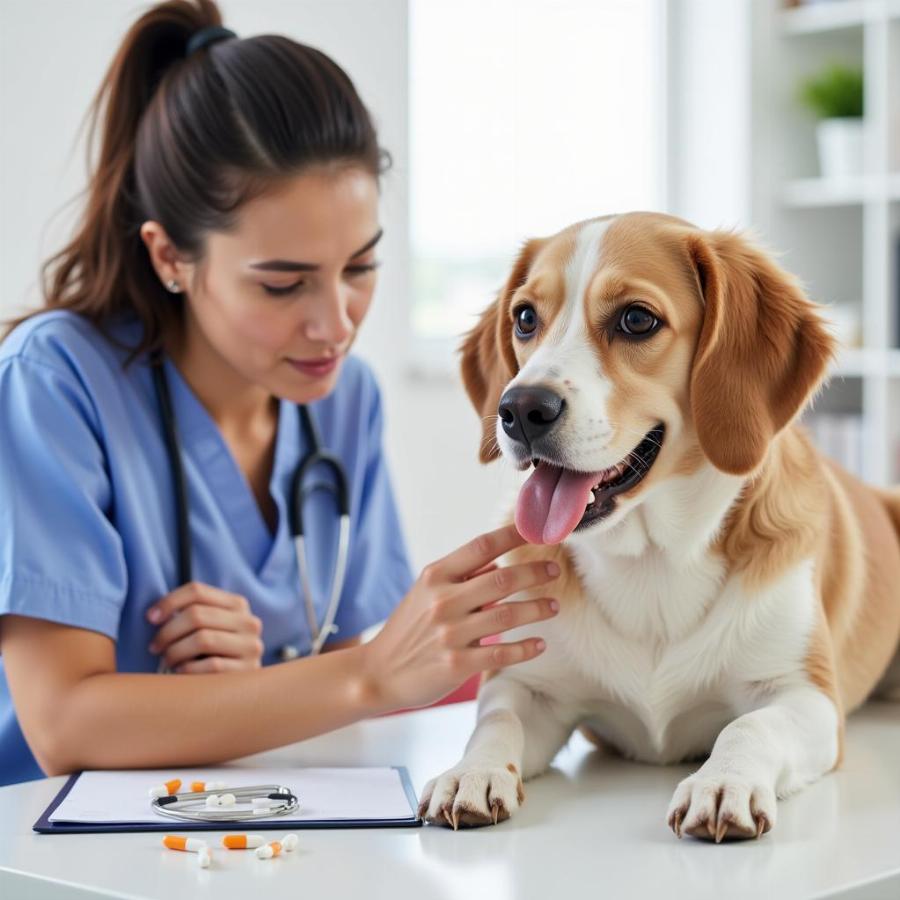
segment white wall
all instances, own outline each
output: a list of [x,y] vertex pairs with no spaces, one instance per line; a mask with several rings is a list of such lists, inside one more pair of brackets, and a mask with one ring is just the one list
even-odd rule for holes
[[731,227],[751,224],[751,167],[750,102],[751,0],[668,0],[668,138],[669,144],[668,191],[669,211],[703,228]]

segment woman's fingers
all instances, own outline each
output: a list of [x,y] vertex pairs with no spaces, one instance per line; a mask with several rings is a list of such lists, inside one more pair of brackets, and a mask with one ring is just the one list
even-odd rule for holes
[[498,568],[481,574],[467,581],[463,586],[454,589],[454,595],[447,605],[451,616],[460,616],[477,609],[504,599],[516,593],[544,585],[556,578],[561,573],[558,564],[552,561],[540,561],[515,564]]
[[161,624],[170,619],[173,615],[190,606],[198,603],[236,611],[249,611],[249,604],[245,597],[227,592],[218,588],[199,582],[190,582],[175,589],[148,609],[146,615],[149,621],[154,624]]
[[173,670],[183,663],[201,657],[223,657],[241,660],[247,665],[254,664],[258,667],[263,651],[263,644],[258,637],[249,635],[209,629],[200,629],[173,643],[166,650],[163,657],[165,665]]
[[463,581],[474,572],[492,563],[496,558],[525,543],[525,539],[519,534],[514,523],[487,533],[482,534],[427,568],[426,572],[432,571],[432,578],[450,581]]
[[559,603],[556,599],[544,597],[533,599],[500,603],[468,616],[459,624],[448,628],[450,635],[450,642],[457,646],[465,646],[489,636],[503,633],[515,628],[553,618],[559,612]]
[[472,649],[468,651],[471,655],[470,659],[473,669],[479,671],[498,669],[528,661],[540,655],[546,648],[545,642],[539,638],[529,638],[522,641],[492,644]]
[[254,616],[200,603],[195,603],[167,621],[155,635],[149,647],[151,653],[161,653],[172,643],[201,628],[242,633],[252,633],[257,635],[261,633],[261,621]]

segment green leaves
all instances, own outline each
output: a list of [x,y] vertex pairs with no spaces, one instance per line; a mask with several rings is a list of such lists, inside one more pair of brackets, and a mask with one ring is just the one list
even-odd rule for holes
[[809,78],[801,84],[799,95],[802,102],[810,108],[820,118],[862,117],[864,109],[864,87],[863,72],[861,68],[848,66],[834,61],[818,74]]

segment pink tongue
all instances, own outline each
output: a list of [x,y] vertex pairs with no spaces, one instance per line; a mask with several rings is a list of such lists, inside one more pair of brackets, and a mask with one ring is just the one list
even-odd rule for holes
[[515,520],[518,531],[530,544],[557,544],[564,540],[575,528],[583,516],[590,490],[598,480],[598,473],[575,473],[541,462],[523,486],[518,497]]

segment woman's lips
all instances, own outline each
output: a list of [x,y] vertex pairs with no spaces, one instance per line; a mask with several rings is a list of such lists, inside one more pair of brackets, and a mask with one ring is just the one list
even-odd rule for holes
[[288,362],[296,369],[307,375],[314,377],[323,377],[329,375],[334,371],[338,364],[340,356],[308,360],[288,359]]

